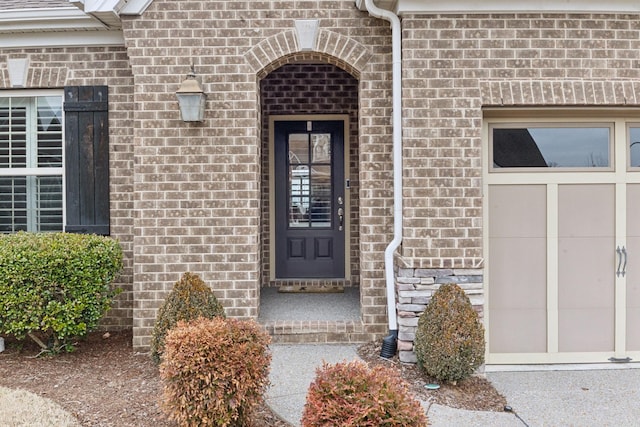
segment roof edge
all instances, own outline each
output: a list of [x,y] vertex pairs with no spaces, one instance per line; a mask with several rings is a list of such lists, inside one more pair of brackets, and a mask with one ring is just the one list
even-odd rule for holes
[[151,4],[154,0],[68,0],[69,3],[90,14],[109,14],[118,17],[122,15],[141,15]]
[[406,14],[461,13],[469,14],[484,13],[594,13],[613,14],[636,13],[640,12],[640,3],[635,0],[610,0],[606,1],[598,0],[528,0],[517,2],[510,0],[487,0],[480,2],[473,0],[451,0],[447,2],[439,2],[432,0],[396,0],[395,11],[401,16]]
[[65,32],[56,31],[35,33],[36,32],[7,34],[0,37],[0,49],[5,48],[10,49],[17,48],[38,48],[61,47],[116,46],[124,46],[124,38],[121,31],[103,31],[87,31]]
[[0,32],[29,32],[53,30],[57,31],[66,30],[104,30],[106,26],[102,23],[97,21],[88,15],[74,7],[59,8],[23,9],[13,9],[0,11]]

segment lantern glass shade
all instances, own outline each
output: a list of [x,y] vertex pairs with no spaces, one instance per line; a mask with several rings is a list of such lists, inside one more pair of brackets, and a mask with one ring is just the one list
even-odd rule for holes
[[196,80],[195,75],[190,74],[183,82],[176,93],[180,109],[182,120],[186,122],[199,122],[204,121],[204,117],[206,96],[199,82]]

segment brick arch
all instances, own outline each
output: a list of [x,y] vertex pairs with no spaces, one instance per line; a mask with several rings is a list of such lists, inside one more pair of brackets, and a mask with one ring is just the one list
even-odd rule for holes
[[260,79],[264,77],[274,70],[287,63],[316,61],[317,62],[331,63],[339,67],[358,79],[372,55],[372,53],[367,47],[352,39],[335,32],[320,28],[314,51],[300,51],[295,30],[287,30],[267,38],[256,45],[245,54],[245,59]]
[[636,105],[640,99],[640,86],[639,82],[572,80],[545,80],[541,81],[529,80],[515,81],[485,81],[481,82],[482,105],[490,106],[567,105]]

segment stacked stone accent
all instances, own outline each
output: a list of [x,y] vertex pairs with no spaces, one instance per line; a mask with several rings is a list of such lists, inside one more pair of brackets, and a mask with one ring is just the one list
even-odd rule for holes
[[398,334],[398,347],[400,362],[416,363],[417,359],[413,349],[413,343],[420,315],[423,313],[433,294],[444,283],[456,283],[463,289],[469,298],[475,310],[482,316],[484,303],[483,280],[483,271],[479,269],[424,269],[398,268],[397,273],[396,284],[397,292]]

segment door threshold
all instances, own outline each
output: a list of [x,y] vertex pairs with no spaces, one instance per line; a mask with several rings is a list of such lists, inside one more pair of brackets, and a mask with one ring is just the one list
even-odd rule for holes
[[301,278],[297,279],[277,279],[270,282],[270,286],[277,288],[279,293],[344,293],[346,287],[350,287],[350,281],[346,279],[316,279]]
[[281,285],[277,288],[279,293],[344,293],[344,286],[338,285],[322,285],[318,286],[296,285]]

